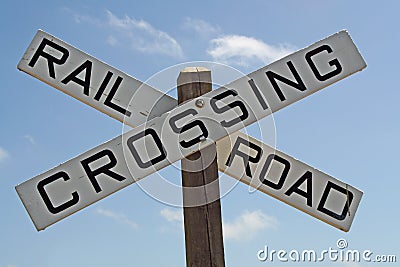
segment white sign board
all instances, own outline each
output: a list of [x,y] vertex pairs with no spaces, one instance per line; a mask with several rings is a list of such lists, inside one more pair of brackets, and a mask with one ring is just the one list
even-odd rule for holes
[[359,190],[332,177],[310,166],[263,143],[241,132],[237,132],[218,141],[218,165],[224,167],[223,172],[269,195],[346,232],[349,230],[363,193]]
[[[201,97],[206,103],[202,109],[195,105],[196,98],[159,117],[123,135],[112,140],[20,185],[16,188],[37,229],[40,230],[126,186],[226,136],[270,114],[364,68],[366,65],[347,33],[342,31],[231,83],[224,87],[211,92]],[[115,97],[122,83],[117,77],[113,86],[107,87],[112,77],[109,70],[103,68],[104,79],[94,85],[92,75],[95,64],[85,58],[75,57],[76,66],[65,63],[76,49],[68,46],[71,51],[58,43],[48,44],[55,40],[35,36],[34,40],[18,67],[36,77],[79,99],[82,93],[88,97],[86,102],[102,111],[102,105],[96,103],[103,95],[113,111],[108,114],[116,118],[122,114],[133,114],[137,109],[121,104],[123,100],[117,104],[109,96]],[[148,97],[147,95],[137,99],[138,104]],[[91,88],[99,88],[90,97]],[[40,70],[32,70],[40,62]],[[137,116],[132,116],[132,124],[137,120]],[[64,63],[72,69],[63,68]],[[264,99],[268,99],[268,107]],[[72,87],[66,89],[63,85]],[[57,74],[58,69],[63,70]],[[125,74],[119,73],[119,77]],[[95,62],[100,65],[104,63]]]
[[[125,114],[128,116],[131,123],[136,126],[142,124],[146,119],[149,114],[150,120],[153,116],[149,112],[149,108],[154,106],[155,100],[160,102],[152,112],[162,114],[172,109],[177,105],[177,101],[170,97],[126,74],[91,56],[45,32],[39,30],[17,66],[18,69],[25,72],[42,81],[122,122]],[[138,90],[139,86],[143,86],[142,90]]]

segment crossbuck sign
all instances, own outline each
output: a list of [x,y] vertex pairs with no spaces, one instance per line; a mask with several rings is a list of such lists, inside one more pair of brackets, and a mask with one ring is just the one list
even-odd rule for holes
[[17,186],[16,190],[37,229],[41,230],[99,200],[183,158],[216,142],[219,170],[261,191],[344,231],[348,232],[362,196],[361,191],[238,131],[260,119],[365,68],[366,64],[346,31],[339,32],[200,97],[177,106],[177,101],[171,97],[106,64],[54,37],[39,30],[18,65],[19,69],[110,116],[129,125],[134,129],[78,156]]

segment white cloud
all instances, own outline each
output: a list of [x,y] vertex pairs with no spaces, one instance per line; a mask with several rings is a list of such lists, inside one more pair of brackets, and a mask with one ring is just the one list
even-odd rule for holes
[[22,137],[26,139],[33,145],[35,145],[36,144],[35,140],[31,135],[27,134]]
[[[79,14],[72,10],[66,9],[71,13],[74,20],[78,24],[86,23],[97,27],[105,31],[107,36],[106,43],[113,47],[124,46],[143,53],[166,55],[175,58],[181,59],[185,56],[182,48],[178,41],[166,32],[155,27],[145,20],[133,18],[126,15],[123,17],[119,17],[110,11],[106,13],[107,17],[105,21],[98,18]],[[295,51],[295,47],[286,44],[274,45],[269,44],[255,38],[241,35],[223,35],[217,38],[209,39],[221,33],[220,27],[211,24],[203,20],[189,17],[186,17],[183,23],[181,29],[193,31],[205,40],[209,40],[209,48],[207,52],[214,60],[222,63],[243,66],[247,67],[260,62],[266,64],[283,57]]]
[[113,36],[108,36],[106,42],[110,45],[112,46],[116,46],[118,44],[118,40]]
[[274,217],[266,215],[262,211],[258,210],[252,212],[245,210],[241,215],[232,222],[224,222],[223,227],[224,238],[228,239],[239,240],[248,240],[252,238],[259,232],[266,229],[271,228],[275,228],[277,225],[277,221]]
[[98,26],[102,26],[103,24],[100,19],[93,17],[89,15],[83,15],[70,8],[64,7],[65,8],[61,8],[66,12],[69,13],[75,22],[79,24],[85,23],[86,24],[90,24]]
[[[128,16],[123,18],[119,18],[109,11],[107,11],[108,24],[113,30],[117,31],[121,34],[119,44],[128,43],[130,47],[141,52],[152,54],[162,54],[174,57],[181,58],[183,57],[183,52],[181,47],[176,40],[165,32],[157,29],[147,22],[143,20],[137,20]],[[117,40],[116,36],[108,36],[108,43],[111,39],[114,46]]]
[[181,209],[174,209],[166,208],[162,210],[161,209],[160,215],[164,218],[169,222],[173,222],[182,223],[183,221],[183,210]]
[[[223,230],[224,238],[234,240],[248,240],[254,237],[258,232],[271,228],[275,228],[277,225],[277,221],[274,217],[266,215],[262,211],[258,210],[251,212],[246,210],[232,222],[223,222]],[[176,209],[166,208],[160,211],[160,215],[169,222],[183,227],[183,209]]]
[[84,23],[91,24],[99,26],[102,24],[101,21],[96,18],[90,16],[77,14],[78,13],[74,13],[73,16],[74,19],[76,23],[81,24],[79,23]]
[[1,162],[5,160],[10,157],[8,152],[4,149],[0,147],[0,162]]
[[205,37],[219,33],[221,28],[213,26],[204,20],[187,17],[184,22],[183,24],[183,28],[188,30],[192,30],[204,37]]
[[268,44],[260,40],[250,37],[238,35],[227,35],[210,40],[211,48],[207,50],[208,54],[212,56],[214,60],[228,64],[234,64],[247,67],[256,61],[260,61],[265,64],[269,63],[285,56],[295,51],[295,48],[288,45],[282,45],[276,46]]
[[135,222],[126,217],[127,216],[121,213],[117,213],[110,210],[107,210],[102,208],[98,208],[96,211],[97,213],[101,215],[112,219],[120,223],[126,224],[127,225],[134,229],[136,229],[138,228],[138,224]]
[[12,264],[8,264],[7,267],[17,267],[17,266]]

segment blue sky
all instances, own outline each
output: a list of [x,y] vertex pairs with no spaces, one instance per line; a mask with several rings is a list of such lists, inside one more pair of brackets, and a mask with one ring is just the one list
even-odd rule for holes
[[[399,262],[400,218],[397,198],[400,181],[397,166],[400,133],[398,76],[399,8],[397,1],[386,1],[380,4],[366,1],[202,1],[200,5],[189,1],[148,1],[134,3],[123,1],[8,1],[3,3],[1,13],[1,59],[0,120],[2,127],[0,134],[0,267],[127,266],[185,266],[184,239],[180,209],[170,207],[153,199],[135,185],[131,186],[40,232],[36,231],[14,189],[16,185],[120,134],[123,128],[120,123],[17,70],[16,66],[37,30],[42,29],[113,66],[143,81],[165,68],[185,61],[206,60],[226,63],[245,73],[258,69],[285,53],[311,44],[342,29],[348,30],[368,65],[365,70],[295,104],[275,114],[277,148],[363,191],[364,195],[350,232],[344,233],[259,192],[249,194],[247,186],[239,184],[221,201],[225,232],[225,257],[227,266],[264,266],[271,263],[257,261],[257,251],[267,245],[272,249],[310,249],[321,250],[335,247],[338,238],[346,238],[350,249],[370,249],[376,254],[396,254]],[[363,263],[327,263],[323,266],[361,267],[374,265]],[[170,168],[165,173],[180,179],[179,173]],[[398,263],[381,263],[375,266],[398,266]]]

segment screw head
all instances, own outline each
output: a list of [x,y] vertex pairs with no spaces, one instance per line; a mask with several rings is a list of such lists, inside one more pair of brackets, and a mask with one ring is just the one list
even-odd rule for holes
[[198,99],[195,101],[195,105],[200,108],[203,108],[205,104],[205,101],[202,99]]

